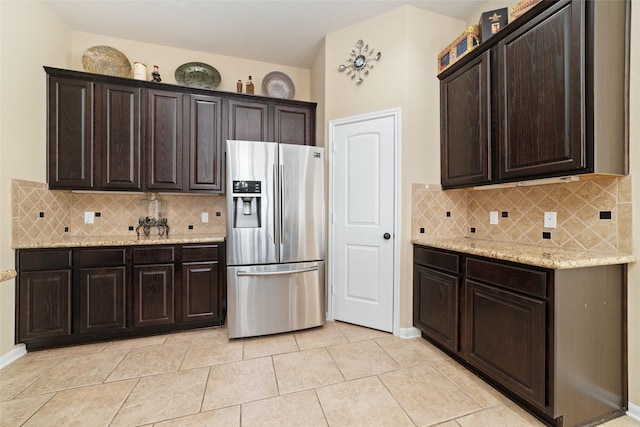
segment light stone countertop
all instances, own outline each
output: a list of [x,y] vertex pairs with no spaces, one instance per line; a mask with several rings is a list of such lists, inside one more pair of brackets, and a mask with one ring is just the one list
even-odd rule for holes
[[467,238],[437,239],[420,238],[411,240],[413,244],[443,249],[474,255],[552,269],[566,269],[630,263],[637,261],[636,257],[631,254],[594,252],[528,245]]
[[0,282],[3,282],[11,279],[15,277],[16,277],[17,273],[15,270],[10,269],[8,270],[0,270]]
[[166,237],[161,237],[153,234],[148,237],[142,237],[138,238],[135,234],[122,236],[114,236],[70,237],[57,240],[24,243],[15,245],[14,249],[55,248],[80,247],[122,246],[147,245],[178,244],[201,243],[223,242],[225,239],[225,234],[171,234]]

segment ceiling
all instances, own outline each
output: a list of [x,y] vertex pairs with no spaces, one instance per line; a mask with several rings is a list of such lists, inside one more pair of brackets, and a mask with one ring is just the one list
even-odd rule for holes
[[303,68],[309,68],[325,35],[406,4],[455,18],[464,20],[482,4],[481,0],[311,0],[139,0],[135,1],[125,0],[94,1],[80,0],[53,0],[47,2],[73,30],[185,49]]

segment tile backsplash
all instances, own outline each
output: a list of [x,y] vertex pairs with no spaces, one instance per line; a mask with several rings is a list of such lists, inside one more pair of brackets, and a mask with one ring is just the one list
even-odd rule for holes
[[[125,193],[53,191],[48,190],[47,184],[13,179],[12,184],[12,236],[14,245],[60,239],[65,237],[104,236],[114,236],[135,235],[135,228],[138,224],[139,208],[142,199],[148,198],[149,194],[129,194]],[[159,194],[160,198],[167,203],[167,219],[172,234],[181,234],[226,233],[226,201],[224,195],[179,195]],[[95,219],[93,224],[84,224],[84,215],[86,211],[101,213]],[[200,217],[203,212],[208,212],[208,223],[203,223]]]
[[[618,251],[632,254],[631,226],[632,222],[631,176],[590,178],[567,183],[485,190],[435,190],[419,184],[413,184],[412,238],[435,238],[472,237],[481,239],[606,252]],[[545,228],[543,222],[544,212],[557,212],[557,228]],[[498,212],[498,225],[490,224],[489,218],[492,211]]]

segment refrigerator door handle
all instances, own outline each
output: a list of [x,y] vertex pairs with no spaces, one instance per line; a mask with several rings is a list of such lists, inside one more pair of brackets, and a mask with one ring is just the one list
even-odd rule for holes
[[280,214],[280,245],[284,244],[284,230],[283,232],[284,224],[284,199],[285,201],[284,186],[285,181],[284,178],[284,165],[280,165],[280,178],[279,182],[280,194],[280,210],[279,208]]
[[239,276],[265,276],[282,275],[286,275],[316,271],[319,269],[317,265],[313,267],[296,270],[277,271],[263,272],[256,272],[238,271],[236,275]]
[[280,194],[276,191],[278,187],[277,172],[275,163],[272,167],[273,179],[273,194],[275,199],[274,204],[273,227],[273,237],[274,245],[278,243],[277,241],[277,237],[280,231],[277,227],[277,223],[276,206],[278,206],[279,202],[276,197]]

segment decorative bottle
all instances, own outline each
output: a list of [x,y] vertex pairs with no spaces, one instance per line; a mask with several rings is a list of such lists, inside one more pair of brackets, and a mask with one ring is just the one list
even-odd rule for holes
[[241,80],[239,79],[237,82],[237,91],[238,93],[242,93],[242,88],[243,84]]
[[152,78],[154,82],[161,82],[161,77],[159,71],[159,69],[157,65],[154,65],[152,74]]
[[254,85],[252,81],[252,77],[250,74],[249,79],[246,85],[246,93],[249,94],[254,94]]

